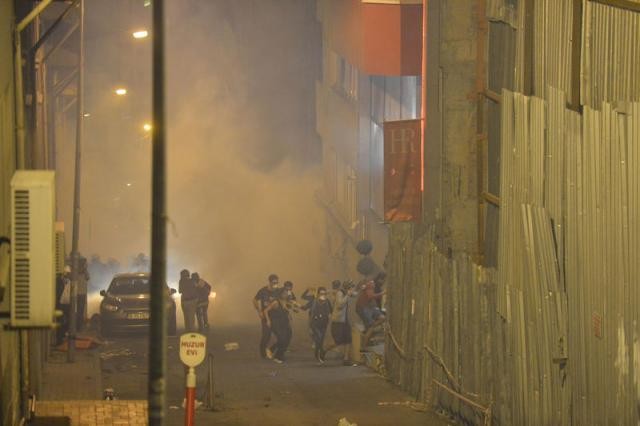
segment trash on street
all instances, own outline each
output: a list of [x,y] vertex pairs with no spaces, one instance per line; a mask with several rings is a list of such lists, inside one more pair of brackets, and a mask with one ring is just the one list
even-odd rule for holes
[[239,348],[239,343],[235,342],[228,342],[230,343],[225,343],[224,347],[226,351],[231,351],[238,350]]

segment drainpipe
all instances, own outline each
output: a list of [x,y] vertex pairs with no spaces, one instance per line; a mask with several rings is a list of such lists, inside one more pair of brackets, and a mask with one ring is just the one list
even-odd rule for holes
[[[427,88],[427,50],[428,0],[423,0],[422,9],[422,53],[421,76],[421,157],[421,187],[423,203],[424,203],[425,175],[425,138],[426,126]],[[424,218],[424,205],[422,213]]]
[[[16,169],[25,169],[25,132],[24,101],[22,71],[21,32],[41,13],[51,4],[52,0],[43,0],[23,19],[17,24],[14,33],[14,77],[15,87],[16,131],[17,153],[17,160]],[[19,332],[20,349],[21,383],[21,404],[22,412],[28,418],[28,394],[29,390],[28,333],[25,329]]]
[[152,202],[151,210],[152,218],[151,253],[151,282],[149,354],[148,393],[148,422],[150,426],[161,426],[165,424],[166,360],[166,299],[167,295],[166,283],[166,157],[165,138],[166,134],[165,111],[165,73],[164,50],[164,0],[152,0],[152,34],[153,40],[152,63]]
[[17,169],[24,169],[26,165],[25,156],[25,129],[23,85],[22,74],[21,32],[41,13],[51,4],[53,0],[43,0],[21,21],[17,24],[14,34],[14,68],[16,123],[17,163],[16,165]]

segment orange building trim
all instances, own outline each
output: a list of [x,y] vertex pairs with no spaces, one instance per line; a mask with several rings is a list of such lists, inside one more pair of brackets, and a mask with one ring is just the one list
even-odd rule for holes
[[331,29],[329,38],[332,48],[363,72],[372,75],[384,75],[393,76],[421,74],[422,5],[416,4],[397,4],[365,3],[360,0],[331,0],[329,17]]

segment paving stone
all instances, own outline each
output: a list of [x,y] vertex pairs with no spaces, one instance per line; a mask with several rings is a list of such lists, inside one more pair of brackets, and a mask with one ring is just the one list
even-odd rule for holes
[[60,416],[65,415],[70,417],[72,426],[120,426],[143,425],[147,425],[147,408],[146,401],[104,401],[100,400],[90,401],[83,401],[75,400],[73,401],[62,401],[58,402],[48,401],[40,401],[37,405],[37,415],[42,416]]

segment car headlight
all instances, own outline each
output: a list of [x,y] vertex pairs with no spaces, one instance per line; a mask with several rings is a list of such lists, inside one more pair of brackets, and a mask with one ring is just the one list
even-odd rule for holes
[[103,303],[103,308],[107,311],[114,312],[118,310],[118,306],[106,303],[104,305]]

